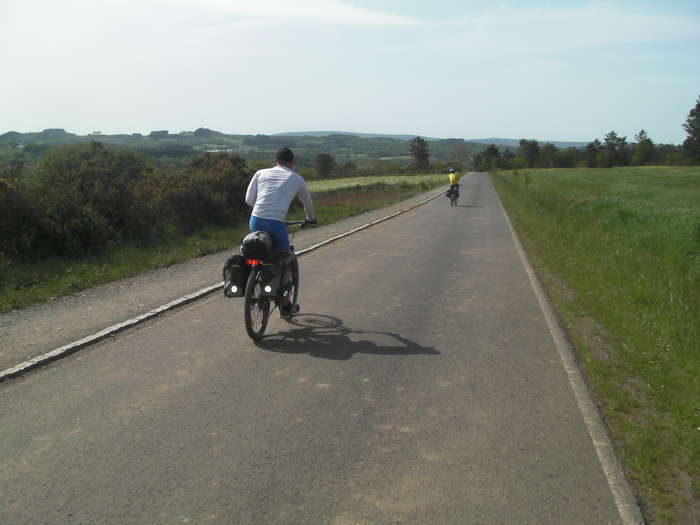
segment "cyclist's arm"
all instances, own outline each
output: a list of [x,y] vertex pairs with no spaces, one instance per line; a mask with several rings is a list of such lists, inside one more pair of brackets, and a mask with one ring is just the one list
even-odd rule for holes
[[257,199],[258,181],[258,173],[256,172],[251,181],[247,189],[245,198],[246,204],[253,208]]
[[298,194],[299,198],[302,203],[304,208],[307,221],[315,221],[315,217],[314,208],[310,193],[305,183],[302,178],[301,185]]

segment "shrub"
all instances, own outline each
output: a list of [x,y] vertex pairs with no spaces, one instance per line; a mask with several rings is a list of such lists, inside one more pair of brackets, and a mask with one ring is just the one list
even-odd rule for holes
[[188,234],[203,224],[232,224],[246,212],[244,197],[245,191],[250,178],[245,161],[240,156],[224,153],[213,154],[205,153],[193,158],[186,173],[170,173],[162,179],[167,185],[163,190],[167,195],[168,205],[178,228]]
[[63,146],[49,151],[44,158],[39,172],[34,183],[33,192],[41,205],[43,228],[49,250],[55,254],[98,251],[111,242],[127,238],[144,238],[151,234],[158,225],[156,214],[147,195],[143,194],[142,187],[146,179],[147,169],[145,157],[128,150],[112,150],[95,141],[89,143]]
[[0,178],[0,261],[4,261],[9,265],[9,261],[30,250],[37,233],[38,228],[35,211],[32,205],[32,201],[22,187],[15,182]]

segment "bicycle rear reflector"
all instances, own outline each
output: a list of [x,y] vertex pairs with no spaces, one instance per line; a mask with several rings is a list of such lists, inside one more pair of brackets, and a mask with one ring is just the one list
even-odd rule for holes
[[255,259],[246,259],[245,262],[247,265],[254,266],[260,265],[262,262],[261,260]]

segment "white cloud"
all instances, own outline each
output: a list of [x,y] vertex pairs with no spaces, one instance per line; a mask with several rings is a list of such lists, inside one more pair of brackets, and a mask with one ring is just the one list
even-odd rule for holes
[[[434,23],[357,7],[337,0],[0,0],[0,46],[13,51],[0,55],[0,65],[12,80],[1,87],[0,109],[6,129],[34,130],[58,125],[76,131],[106,130],[191,129],[202,126],[229,131],[268,133],[288,129],[348,129],[419,133],[437,136],[507,135],[549,138],[590,138],[613,123],[624,134],[636,133],[638,116],[630,132],[621,128],[639,108],[657,105],[669,114],[669,105],[680,99],[677,115],[684,114],[695,98],[698,81],[697,55],[691,55],[700,37],[700,18],[656,14],[612,3],[592,3],[579,7],[555,8],[495,7],[467,19]],[[656,116],[655,121],[668,120],[674,128],[664,140],[676,140],[682,118]],[[654,133],[652,117],[644,126]],[[669,82],[660,88],[657,79]],[[628,105],[635,109],[620,113]]]
[[423,25],[422,21],[412,18],[351,5],[338,0],[223,0],[172,0],[168,5],[178,4],[207,9],[216,12],[239,16],[305,20],[335,25],[369,27],[407,27]]

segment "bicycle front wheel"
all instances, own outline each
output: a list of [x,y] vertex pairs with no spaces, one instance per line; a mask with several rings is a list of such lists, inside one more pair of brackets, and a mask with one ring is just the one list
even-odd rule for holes
[[296,304],[298,299],[299,289],[299,274],[298,261],[295,256],[291,264],[292,282],[292,287],[289,294],[289,297],[292,304]]
[[246,286],[244,310],[245,327],[249,337],[255,341],[260,340],[263,336],[269,318],[270,310],[270,300],[262,297],[262,277],[259,269],[253,268],[250,272]]

